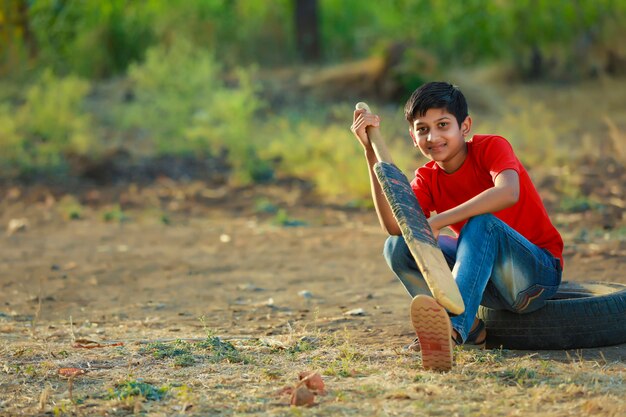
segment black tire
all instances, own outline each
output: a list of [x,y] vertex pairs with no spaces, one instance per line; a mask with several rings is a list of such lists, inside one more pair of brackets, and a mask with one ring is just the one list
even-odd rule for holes
[[487,331],[487,347],[528,350],[547,350],[589,348],[626,343],[626,285],[617,283],[589,282],[562,282],[558,292],[542,309],[526,314],[517,314],[509,311],[495,310],[480,306],[478,316],[485,321]]

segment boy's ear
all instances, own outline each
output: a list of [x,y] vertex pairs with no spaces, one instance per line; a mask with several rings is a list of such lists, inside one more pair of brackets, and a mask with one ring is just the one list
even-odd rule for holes
[[465,119],[461,125],[461,131],[464,137],[468,135],[471,130],[472,122],[472,120],[470,116],[468,115]]
[[414,146],[417,147],[418,145],[417,141],[414,134],[413,130],[410,126],[409,131],[409,133],[412,139]]

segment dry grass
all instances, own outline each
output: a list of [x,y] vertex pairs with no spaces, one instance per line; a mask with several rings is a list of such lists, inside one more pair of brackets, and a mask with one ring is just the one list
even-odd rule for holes
[[[3,393],[0,411],[1,415],[34,415],[40,413],[59,415],[126,415],[130,413],[156,415],[320,415],[324,416],[399,415],[547,415],[551,416],[586,415],[618,416],[626,413],[626,401],[623,396],[625,367],[622,362],[610,361],[600,352],[532,353],[501,350],[481,351],[456,350],[456,365],[451,372],[444,374],[422,370],[419,355],[406,353],[392,346],[368,345],[353,341],[359,336],[347,329],[333,333],[304,330],[270,338],[235,338],[230,341],[219,339],[221,344],[229,347],[221,355],[215,348],[217,337],[210,334],[187,342],[171,340],[159,343],[130,342],[123,346],[88,350],[72,348],[69,323],[45,323],[34,329],[32,338],[2,343],[0,385]],[[281,387],[294,384],[300,371],[313,370],[322,373],[328,394],[317,398],[313,408],[289,407],[288,396],[276,394]],[[56,372],[63,367],[84,368],[88,372],[69,380],[61,378]],[[106,328],[108,335],[140,334],[142,329],[131,326]],[[157,331],[143,331],[145,340],[155,340],[163,336]]]

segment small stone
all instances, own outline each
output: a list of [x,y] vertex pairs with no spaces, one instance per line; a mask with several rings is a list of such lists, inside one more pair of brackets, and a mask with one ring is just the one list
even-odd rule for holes
[[11,219],[8,224],[7,229],[7,235],[11,236],[12,235],[18,232],[24,232],[29,227],[29,223],[28,219],[24,218],[19,218],[17,219]]
[[75,269],[78,266],[76,262],[72,261],[70,261],[64,265],[63,269],[67,271]]
[[257,292],[264,291],[264,289],[257,286],[251,283],[248,283],[244,284],[239,284],[237,287],[238,290],[242,291]]
[[228,243],[232,240],[230,235],[226,234],[221,234],[219,238],[222,243]]
[[363,308],[356,308],[345,312],[344,315],[357,316],[365,316],[366,314]]
[[306,299],[310,299],[314,297],[313,296],[311,292],[307,290],[303,290],[298,292],[298,295]]
[[285,343],[279,340],[272,338],[264,338],[259,340],[265,346],[269,347],[273,349],[282,350],[286,350],[288,347]]

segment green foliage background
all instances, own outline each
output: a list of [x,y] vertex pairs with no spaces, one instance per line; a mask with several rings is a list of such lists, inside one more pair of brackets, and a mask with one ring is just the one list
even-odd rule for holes
[[[295,0],[143,0],[15,0],[1,3],[0,18],[0,176],[5,180],[81,175],[79,160],[97,161],[110,148],[124,146],[144,158],[169,155],[209,158],[224,155],[231,168],[231,181],[241,185],[282,176],[295,176],[313,182],[321,194],[329,196],[366,197],[368,192],[366,176],[358,173],[363,162],[359,146],[346,137],[352,103],[328,103],[305,100],[297,109],[291,101],[282,107],[270,104],[255,80],[262,71],[302,64],[297,50],[293,17]],[[426,52],[442,67],[472,66],[493,61],[524,71],[530,52],[540,50],[547,56],[558,55],[563,66],[577,70],[582,42],[609,43],[617,41],[626,13],[625,0],[521,0],[513,2],[498,0],[384,0],[373,2],[358,0],[318,0],[322,65],[343,62],[379,54],[389,45],[401,43]],[[97,92],[112,84],[133,93],[129,100],[103,98]],[[402,103],[380,109],[386,119],[403,126],[398,110]],[[397,151],[398,164],[412,170],[415,155]],[[407,139],[402,131],[389,130],[392,147]],[[412,90],[414,81],[423,78],[418,74],[404,86]]]

